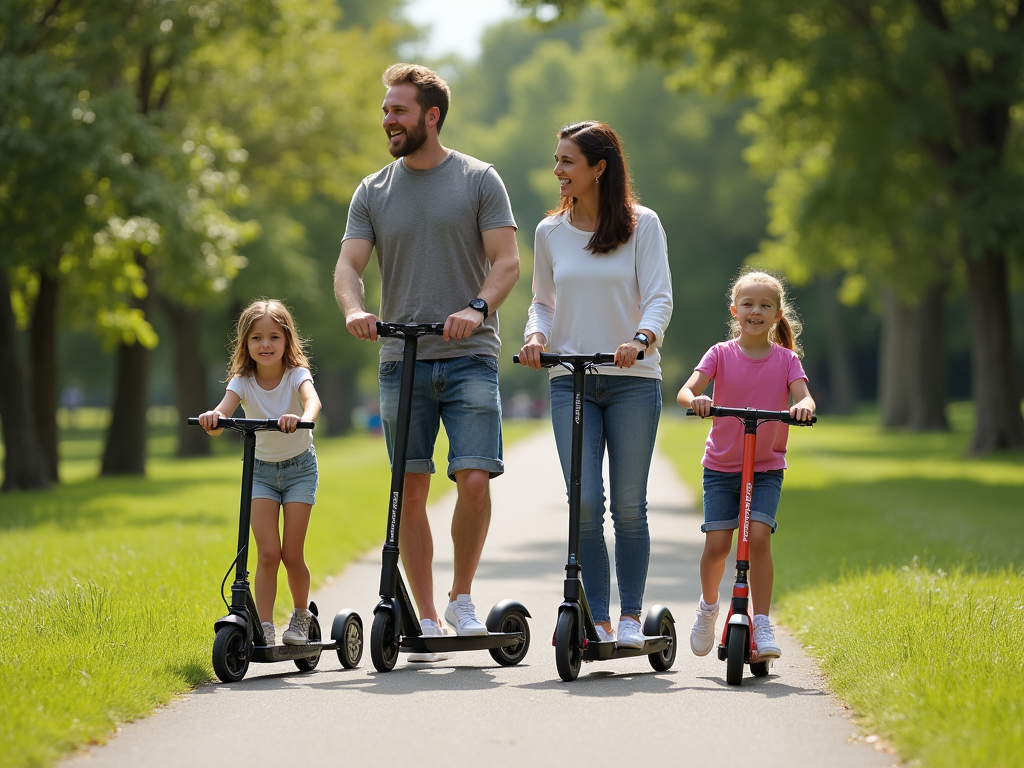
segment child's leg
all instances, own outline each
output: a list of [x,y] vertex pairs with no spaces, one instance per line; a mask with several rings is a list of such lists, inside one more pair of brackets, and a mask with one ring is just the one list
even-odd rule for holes
[[724,573],[726,561],[732,546],[733,529],[726,530],[711,530],[706,532],[704,549],[700,561],[700,575],[702,591],[702,598],[707,605],[713,605],[718,602],[720,583]]
[[771,551],[771,527],[764,523],[756,521],[751,521],[749,532],[750,562],[749,575],[753,613],[757,615],[761,614],[768,616],[772,599],[774,576],[774,567]]
[[287,573],[289,586],[296,610],[307,610],[308,604],[310,581],[310,573],[304,561],[304,543],[311,514],[312,504],[297,502],[286,502],[284,508],[282,557]]
[[256,603],[261,622],[273,622],[273,609],[276,598],[277,576],[282,555],[281,542],[279,530],[279,504],[276,500],[264,498],[252,499],[251,508],[251,524],[257,548],[257,564],[254,587]]

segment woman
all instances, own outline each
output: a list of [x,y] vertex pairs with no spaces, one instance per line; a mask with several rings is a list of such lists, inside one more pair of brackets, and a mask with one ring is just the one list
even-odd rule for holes
[[[561,203],[537,226],[532,301],[520,356],[522,363],[539,370],[541,352],[549,349],[565,355],[615,351],[615,364],[586,377],[580,556],[584,586],[601,640],[616,640],[620,646],[639,648],[643,645],[640,617],[650,553],[650,539],[646,513],[646,487],[662,404],[659,348],[671,315],[672,297],[666,235],[656,214],[636,202],[620,140],[614,130],[600,122],[583,122],[563,127],[558,135],[554,173],[560,184]],[[566,370],[555,367],[550,372],[552,422],[561,464],[568,488],[571,447],[572,379]],[[617,630],[613,635],[609,610],[610,570],[603,529],[605,496],[602,468],[605,449],[608,453],[610,508],[615,535],[615,558],[621,610]],[[644,360],[636,361],[640,350],[645,352]]]

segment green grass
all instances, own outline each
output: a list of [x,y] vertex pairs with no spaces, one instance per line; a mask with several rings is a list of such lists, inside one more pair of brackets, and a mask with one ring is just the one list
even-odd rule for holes
[[[814,429],[791,429],[787,474],[772,548],[777,570],[774,611],[820,662],[832,689],[856,711],[863,730],[888,738],[903,758],[928,766],[1017,766],[1024,751],[1024,472],[1024,455],[1008,454],[980,459],[965,459],[973,412],[966,405],[953,408],[953,433],[920,435],[879,431],[873,415],[823,419]],[[692,488],[700,489],[700,459],[708,425],[691,418],[664,421],[660,441]]]
[[[0,530],[0,738],[5,766],[49,766],[76,745],[104,740],[118,724],[135,718],[212,677],[210,650],[212,623],[226,611],[217,591],[233,554],[237,533],[241,445],[222,437],[215,442],[215,457],[191,460],[173,459],[174,437],[165,415],[156,413],[147,478],[96,479],[102,447],[102,419],[84,416],[79,428],[65,431],[62,440],[62,484],[49,492],[4,494]],[[389,470],[382,438],[365,435],[316,440],[321,483],[306,545],[306,558],[316,585],[342,569],[352,558],[380,544],[384,534]],[[446,446],[438,442],[439,472],[430,492],[433,498],[454,487],[443,475]],[[507,444],[537,428],[536,423],[506,424]],[[283,620],[289,608],[285,573],[282,568],[276,613]]]

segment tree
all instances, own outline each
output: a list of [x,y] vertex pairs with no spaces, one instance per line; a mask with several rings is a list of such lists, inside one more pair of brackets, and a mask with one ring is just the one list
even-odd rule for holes
[[[915,196],[901,210],[913,209],[927,219],[935,210],[946,211],[965,276],[971,315],[972,382],[978,417],[970,450],[979,454],[1002,448],[1024,449],[1024,430],[1009,311],[1008,266],[1024,252],[1024,218],[1015,214],[1024,202],[1024,171],[1019,160],[1020,126],[1012,112],[1024,99],[1024,10],[1019,2],[972,3],[955,0],[889,0],[874,3],[796,2],[789,0],[742,5],[704,0],[606,0],[604,5],[616,12],[623,43],[672,65],[681,83],[703,82],[754,94],[760,86],[777,87],[789,79],[788,98],[777,98],[773,114],[797,127],[808,117],[857,113],[873,118],[874,134],[888,137],[881,150],[854,153],[864,121],[819,120],[819,150],[847,149],[832,169],[846,169],[862,191],[872,185],[872,174],[882,164],[906,180],[915,177],[935,181],[928,197]],[[810,195],[784,233],[798,238],[811,229],[816,195]],[[855,212],[871,211],[870,220],[883,220],[890,195],[862,196]],[[934,243],[942,225],[929,230],[916,221],[917,244]],[[791,154],[796,163],[809,160],[803,144]],[[822,189],[834,192],[836,176],[825,173]],[[584,4],[576,0],[556,2],[563,9]],[[782,173],[773,183],[773,193],[786,181]],[[912,182],[896,189],[905,192],[915,187]]]

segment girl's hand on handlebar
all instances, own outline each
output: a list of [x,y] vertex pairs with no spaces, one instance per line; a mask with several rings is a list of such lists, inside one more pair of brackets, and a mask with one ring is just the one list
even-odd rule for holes
[[216,437],[223,432],[223,428],[218,429],[217,425],[222,414],[215,410],[202,413],[198,418],[199,423],[209,435]]
[[614,364],[620,368],[630,368],[636,363],[638,354],[642,348],[641,342],[637,341],[630,341],[619,346],[615,351]]
[[278,418],[278,425],[281,431],[287,433],[291,433],[295,431],[297,425],[300,420],[300,417],[293,414],[285,414]]
[[546,350],[543,334],[536,333],[531,335],[530,339],[524,344],[519,353],[519,362],[535,370],[541,369],[540,354]]
[[802,402],[793,405],[789,410],[791,417],[798,421],[803,422],[811,421],[810,420],[813,414],[813,407],[808,407]]
[[702,418],[707,418],[711,412],[711,408],[714,404],[712,399],[705,395],[698,395],[691,400],[690,407],[694,412],[694,414]]

